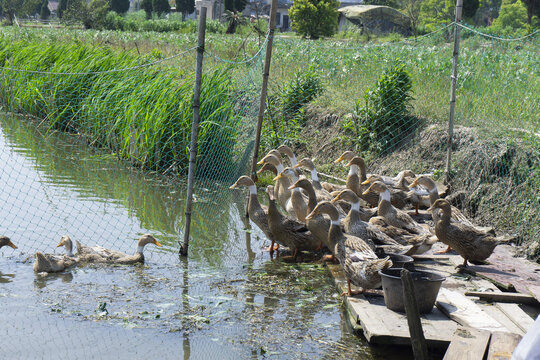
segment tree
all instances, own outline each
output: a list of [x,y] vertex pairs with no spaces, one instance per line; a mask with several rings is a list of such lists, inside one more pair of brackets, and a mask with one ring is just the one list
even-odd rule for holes
[[247,0],[224,0],[225,10],[227,10],[234,13],[235,12],[242,12],[247,4]]
[[361,3],[364,5],[377,5],[386,6],[398,9],[399,7],[400,9],[400,1],[398,0],[366,0]]
[[187,15],[192,14],[195,10],[195,0],[176,0],[176,11],[181,12],[182,14],[182,20],[184,21]]
[[519,1],[514,2],[511,0],[503,0],[499,14],[499,16],[495,20],[492,25],[492,30],[499,33],[506,32],[507,29],[511,31],[524,27],[527,20],[527,11],[523,4]]
[[141,9],[143,9],[144,10],[146,14],[146,18],[150,20],[153,9],[152,0],[142,0],[140,4]]
[[406,13],[410,19],[411,23],[411,27],[414,33],[415,39],[417,36],[417,30],[419,21],[419,17],[421,8],[422,0],[405,0],[404,7],[404,9]]
[[234,34],[238,25],[245,25],[247,22],[245,17],[243,16],[241,12],[234,12],[227,10],[225,12],[225,20],[229,23],[225,33],[228,34]]
[[527,24],[531,25],[532,17],[535,16],[540,17],[540,0],[521,0],[527,11]]
[[69,0],[59,0],[57,9],[57,13],[59,18],[62,18],[63,16],[64,11],[68,8],[68,6],[71,1]]
[[86,29],[98,29],[103,28],[105,18],[109,9],[109,5],[108,0],[92,0],[88,3],[84,0],[72,0],[68,7],[64,12],[62,20],[67,21],[80,21]]
[[291,20],[292,28],[295,32],[306,38],[317,39],[322,36],[331,36],[336,32],[338,25],[338,14],[339,0],[295,0],[289,11],[289,15]]
[[130,1],[128,0],[110,0],[110,10],[114,11],[119,14],[123,14],[127,12],[129,9],[130,5]]
[[48,7],[48,0],[43,0],[43,1],[41,5],[40,15],[40,19],[44,20],[48,19],[50,15],[50,11]]
[[152,7],[153,11],[157,13],[159,17],[160,16],[165,13],[169,13],[170,11],[170,5],[168,1],[169,0],[152,0]]

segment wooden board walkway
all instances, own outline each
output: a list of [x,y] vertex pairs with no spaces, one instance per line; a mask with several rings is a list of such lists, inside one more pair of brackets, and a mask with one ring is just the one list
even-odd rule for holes
[[[448,349],[448,359],[458,358],[480,359],[487,353],[490,359],[503,359],[510,358],[501,355],[511,353],[521,338],[535,321],[515,303],[490,303],[473,296],[465,296],[466,292],[488,291],[493,294],[508,294],[502,292],[494,285],[492,280],[468,274],[459,274],[455,268],[455,264],[462,264],[461,256],[450,254],[439,255],[427,254],[414,261],[418,269],[433,271],[446,276],[437,300],[437,305],[431,313],[420,316],[428,347],[445,348],[453,341],[457,342]],[[409,331],[405,314],[392,311],[386,308],[383,296],[368,294],[349,297],[345,296],[345,302],[353,328],[360,330],[370,343],[380,344],[410,345]],[[458,336],[460,329],[488,335],[475,335],[478,348],[482,356],[477,357],[471,353],[466,357],[458,357],[464,354],[463,347],[472,341],[469,337]],[[333,276],[338,289],[342,292],[346,290],[346,282],[340,265],[328,264],[329,269]],[[530,301],[533,296],[529,290],[527,300],[534,304],[534,299]],[[523,283],[513,280],[510,284],[516,283],[523,290]],[[457,350],[456,357],[452,357],[453,349]],[[438,244],[438,250],[443,249],[443,244]],[[521,270],[522,264],[513,266]],[[480,342],[485,344],[483,351]]]

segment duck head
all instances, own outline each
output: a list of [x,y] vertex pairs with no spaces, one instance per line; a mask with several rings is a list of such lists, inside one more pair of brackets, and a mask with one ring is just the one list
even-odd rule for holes
[[142,253],[144,248],[147,244],[153,244],[159,247],[163,246],[151,235],[149,234],[144,234],[139,238],[138,243],[137,252]]
[[277,150],[279,153],[287,155],[291,161],[292,166],[293,165],[296,165],[296,158],[292,150],[289,146],[285,145],[280,145],[277,149]]
[[306,189],[310,187],[311,186],[312,188],[312,186],[309,180],[305,178],[303,178],[298,180],[287,189],[291,190],[299,188],[303,188]]
[[411,189],[420,185],[424,187],[429,190],[436,188],[436,184],[434,182],[431,178],[425,175],[421,175],[415,178],[415,179],[409,186]]
[[273,173],[275,177],[278,174],[276,166],[270,163],[267,162],[263,164],[263,165],[257,172],[258,175],[264,172],[265,171],[269,171]]
[[293,167],[296,168],[303,167],[310,171],[314,170],[315,168],[315,166],[312,160],[308,158],[304,158]]
[[336,208],[331,202],[327,201],[323,201],[323,202],[318,203],[311,213],[306,216],[306,220],[312,219],[314,217],[321,214],[325,214],[329,215],[329,216],[333,222],[338,221],[339,217],[339,214]]
[[381,177],[378,175],[371,174],[366,180],[361,183],[362,185],[366,185],[371,184],[377,181],[382,181],[382,177]]
[[275,181],[282,178],[287,177],[291,179],[295,179],[296,178],[296,174],[292,167],[287,167],[276,176],[273,180]]
[[246,186],[247,187],[255,185],[255,184],[251,178],[247,176],[243,175],[245,176],[241,176],[234,184],[229,187],[231,189],[237,188],[242,186]]
[[352,160],[355,156],[355,153],[351,151],[345,151],[339,158],[334,161],[334,163],[339,163],[343,161],[348,161]]
[[344,200],[350,203],[356,203],[360,201],[357,195],[353,191],[349,189],[344,189],[346,190],[339,191],[331,201],[332,204],[335,204],[337,201]]
[[432,211],[438,208],[443,210],[445,212],[450,212],[451,210],[451,204],[445,199],[439,199],[435,201],[431,207],[426,210],[431,211]]
[[72,250],[73,248],[73,244],[71,238],[67,235],[63,235],[65,236],[62,236],[60,241],[57,246],[58,247],[65,247],[67,255],[69,256],[73,256]]
[[272,185],[268,185],[265,191],[266,191],[268,197],[270,201],[274,201],[275,200],[274,195],[274,186]]
[[13,249],[17,249],[17,246],[12,243],[9,237],[4,236],[0,236],[0,248],[2,248],[4,246],[9,246],[13,248]]
[[376,181],[372,183],[368,189],[363,192],[363,195],[367,195],[370,191],[373,191],[379,193],[383,193],[388,190],[387,186],[381,181]]

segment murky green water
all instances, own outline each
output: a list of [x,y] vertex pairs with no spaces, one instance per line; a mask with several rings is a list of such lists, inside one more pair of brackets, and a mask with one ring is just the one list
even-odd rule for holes
[[[193,233],[189,261],[177,257],[177,242],[183,238],[184,184],[133,169],[78,143],[70,135],[45,133],[45,129],[37,130],[24,119],[4,116],[0,120],[0,172],[2,215],[0,219],[0,234],[10,236],[20,249],[3,248],[0,252],[0,296],[2,303],[0,334],[5,340],[0,347],[0,358],[18,359],[67,357],[71,359],[104,358],[126,359],[159,358],[167,359],[254,358],[397,358],[384,349],[370,349],[362,339],[352,334],[346,323],[341,301],[325,268],[319,263],[290,264],[270,259],[260,248],[269,243],[257,228],[249,230],[243,219],[245,193],[228,191],[227,184],[216,188],[213,184],[199,184],[194,208]],[[62,234],[66,234],[88,245],[96,244],[133,253],[138,235],[151,232],[166,246],[162,249],[148,246],[145,252],[147,260],[145,266],[80,266],[64,273],[43,277],[33,274],[31,255],[37,251],[52,253]]]

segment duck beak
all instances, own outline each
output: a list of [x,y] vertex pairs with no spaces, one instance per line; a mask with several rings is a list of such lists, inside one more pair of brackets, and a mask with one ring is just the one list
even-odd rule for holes
[[274,181],[276,181],[284,177],[282,176],[284,175],[280,174],[276,176],[273,180]]
[[294,168],[298,168],[302,166],[300,165],[302,164],[298,163],[295,165],[291,167]]
[[416,178],[408,187],[410,188],[408,189],[411,189],[417,186],[418,186],[418,182]]
[[159,247],[163,247],[161,246],[163,245],[156,240],[154,240],[154,244]]
[[298,187],[294,184],[289,187],[287,188],[290,190],[296,189]]
[[361,194],[366,195],[371,191],[371,186]]
[[341,199],[337,196],[331,200],[330,203],[334,204],[336,202],[340,200]]
[[60,247],[64,246],[64,244],[63,240],[61,241],[60,241],[58,245],[55,247]]
[[315,215],[314,212],[312,212],[306,216],[305,219],[308,220],[312,219]]
[[264,158],[262,159],[258,162],[257,161],[257,165],[263,165],[264,163]]
[[262,173],[263,169],[262,168],[256,171],[258,172],[255,173],[259,174]]
[[236,185],[236,183],[232,185],[228,188],[230,189],[232,189],[236,188],[237,183]]
[[17,249],[18,247],[10,241],[9,241],[7,245],[13,248],[13,249]]
[[427,211],[433,211],[435,208],[432,206],[428,208]]
[[362,185],[366,185],[370,184],[370,180],[368,179],[367,179],[360,184]]

